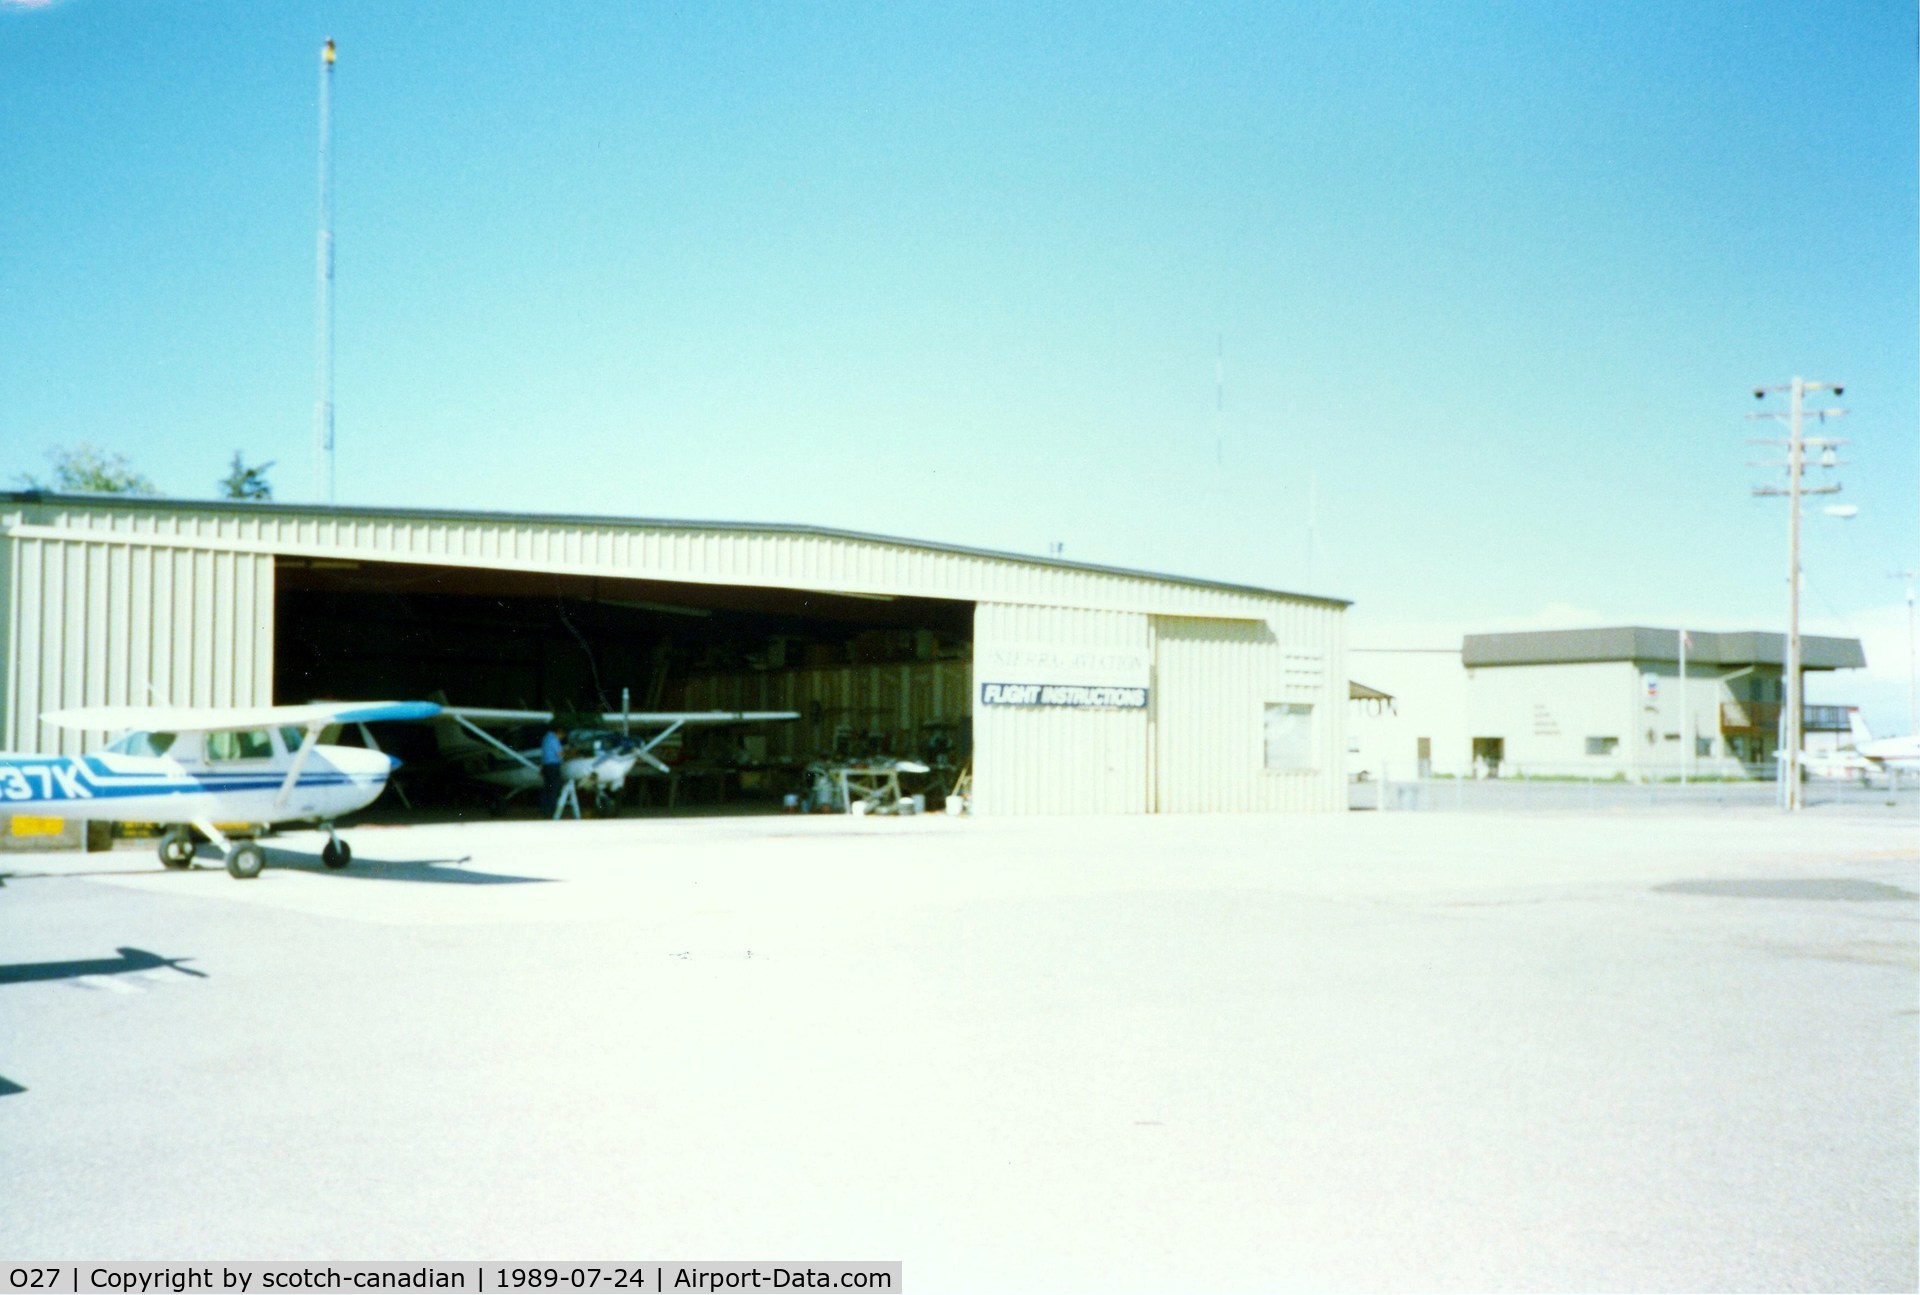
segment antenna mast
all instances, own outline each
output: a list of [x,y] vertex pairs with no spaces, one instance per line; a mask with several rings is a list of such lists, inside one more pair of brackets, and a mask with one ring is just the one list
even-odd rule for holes
[[1223,465],[1223,430],[1222,426],[1224,405],[1224,329],[1218,333],[1216,360],[1216,412],[1214,421],[1216,436],[1216,466]]
[[317,395],[315,415],[315,482],[324,502],[332,504],[335,498],[334,461],[333,340],[332,290],[334,273],[330,139],[331,83],[336,54],[334,41],[328,37],[321,53],[319,101],[317,287],[316,324],[317,371]]

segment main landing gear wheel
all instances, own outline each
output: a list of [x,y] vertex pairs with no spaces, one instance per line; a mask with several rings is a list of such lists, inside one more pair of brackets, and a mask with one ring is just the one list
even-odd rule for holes
[[352,856],[351,850],[346,842],[330,838],[321,851],[320,858],[324,866],[330,869],[343,869],[350,864]]
[[191,865],[195,852],[195,844],[189,832],[168,831],[158,841],[158,854],[163,865],[170,869],[184,869]]
[[225,866],[234,879],[252,879],[258,876],[264,865],[264,849],[251,842],[237,843],[228,853]]

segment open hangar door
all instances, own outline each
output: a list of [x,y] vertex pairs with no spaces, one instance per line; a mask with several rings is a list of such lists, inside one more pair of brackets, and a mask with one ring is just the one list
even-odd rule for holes
[[[935,807],[971,754],[970,682],[974,605],[963,601],[566,575],[472,567],[281,557],[275,564],[274,698],[283,702],[323,698],[433,698],[453,705],[587,715],[631,711],[795,711],[797,721],[684,729],[656,751],[674,771],[667,777],[637,765],[623,793],[622,810],[779,809],[788,794],[806,794],[810,764],[883,757],[919,760],[934,770],[907,790],[924,790]],[[376,739],[408,763],[402,783],[420,813],[471,810],[490,795],[439,760],[431,725],[383,727]],[[532,746],[537,733],[501,733],[510,746]]]

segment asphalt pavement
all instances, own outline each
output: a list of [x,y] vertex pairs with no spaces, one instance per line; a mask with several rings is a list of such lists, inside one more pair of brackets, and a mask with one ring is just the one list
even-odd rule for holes
[[908,1290],[1916,1290],[1920,1167],[1920,846],[1911,819],[1741,810],[1653,816],[1483,814],[1012,820],[785,818],[500,823],[360,829],[350,870],[322,870],[312,833],[278,837],[261,878],[237,883],[218,865],[171,873],[140,847],[99,855],[0,855],[0,1253],[20,1260],[631,1259],[900,1260]]

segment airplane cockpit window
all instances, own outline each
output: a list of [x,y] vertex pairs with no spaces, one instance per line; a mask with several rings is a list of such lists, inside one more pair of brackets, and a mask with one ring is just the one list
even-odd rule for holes
[[301,748],[305,739],[305,731],[297,726],[283,726],[278,730],[282,741],[288,754],[297,753]]
[[270,759],[274,753],[268,731],[262,730],[239,730],[208,732],[206,739],[206,756],[209,761]]
[[136,731],[128,733],[105,748],[109,752],[131,756],[156,757],[165,755],[174,743],[176,735],[172,733]]

